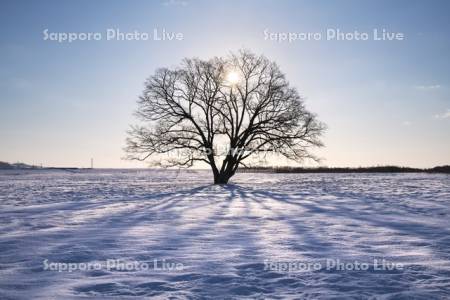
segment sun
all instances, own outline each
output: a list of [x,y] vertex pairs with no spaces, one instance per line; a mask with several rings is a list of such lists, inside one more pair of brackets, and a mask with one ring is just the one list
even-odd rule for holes
[[227,82],[233,85],[238,83],[240,79],[240,76],[238,72],[234,71],[229,71],[226,76],[226,78]]

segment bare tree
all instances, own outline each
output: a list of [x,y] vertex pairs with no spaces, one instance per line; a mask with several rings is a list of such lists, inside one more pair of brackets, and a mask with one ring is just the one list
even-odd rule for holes
[[[258,56],[248,51],[243,50],[224,58],[214,58],[206,61],[198,59],[185,59],[179,68],[173,69],[164,68],[160,69],[146,81],[144,91],[138,102],[138,109],[136,114],[143,124],[139,126],[132,126],[128,133],[126,150],[130,159],[145,160],[150,157],[158,157],[159,164],[166,167],[176,166],[183,167],[191,167],[197,162],[203,162],[211,166],[215,184],[225,184],[233,176],[240,165],[246,166],[244,162],[247,158],[273,153],[298,162],[306,158],[316,159],[308,150],[313,146],[323,146],[319,138],[324,129],[324,125],[316,119],[315,115],[306,110],[302,99],[295,88],[291,87],[277,65],[263,56]],[[165,155],[164,161],[160,155]]]

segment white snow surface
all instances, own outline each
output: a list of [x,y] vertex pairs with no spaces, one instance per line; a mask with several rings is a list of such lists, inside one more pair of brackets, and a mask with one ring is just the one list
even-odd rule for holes
[[[33,170],[33,171],[0,171],[0,299],[71,299],[75,298],[122,299],[145,298],[168,299],[427,299],[450,299],[450,176],[442,174],[278,174],[238,173],[227,186],[212,185],[210,171],[124,170]],[[182,264],[180,269],[145,269],[121,270],[102,266],[98,269],[67,271],[46,270],[43,262],[76,264],[91,263],[101,264],[109,259],[151,264],[156,260]],[[369,264],[368,270],[341,270],[324,267],[329,259],[353,264],[357,262]],[[316,269],[290,270],[268,268],[267,261],[279,267],[291,263],[315,263],[323,267]],[[402,268],[378,270],[373,259],[384,260]]]

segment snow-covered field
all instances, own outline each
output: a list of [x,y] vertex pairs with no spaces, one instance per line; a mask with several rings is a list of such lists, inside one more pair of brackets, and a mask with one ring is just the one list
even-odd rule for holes
[[229,186],[213,186],[208,171],[184,171],[86,170],[82,171],[0,171],[0,299],[10,299],[133,298],[137,296],[167,299],[227,298],[372,299],[450,299],[450,176],[423,174],[237,174]]

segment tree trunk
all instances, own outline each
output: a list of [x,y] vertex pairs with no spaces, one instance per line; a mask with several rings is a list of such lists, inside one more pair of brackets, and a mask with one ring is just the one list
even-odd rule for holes
[[229,180],[234,174],[235,173],[224,171],[226,172],[221,172],[216,175],[214,175],[214,184],[227,184]]
[[231,177],[226,174],[221,173],[216,176],[214,176],[214,184],[227,184],[230,178]]
[[212,167],[214,178],[214,184],[227,184],[229,180],[235,173],[237,168],[237,164],[233,162],[227,161],[226,167],[222,166],[222,169],[219,171],[214,164],[214,168],[212,165]]

